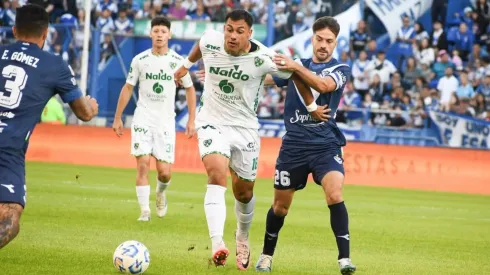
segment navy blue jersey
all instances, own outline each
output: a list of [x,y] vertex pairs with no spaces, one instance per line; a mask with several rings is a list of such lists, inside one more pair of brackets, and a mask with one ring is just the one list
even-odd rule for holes
[[318,106],[327,104],[331,109],[332,118],[327,122],[315,121],[308,112],[306,108],[303,100],[292,80],[286,80],[274,78],[275,84],[281,87],[287,86],[287,90],[284,113],[284,121],[286,130],[286,134],[283,138],[283,147],[294,149],[299,149],[320,151],[331,150],[337,153],[338,147],[346,145],[346,140],[343,134],[337,126],[334,118],[341,99],[344,87],[351,74],[350,66],[339,63],[335,58],[326,63],[314,63],[311,58],[298,60],[302,65],[323,78],[332,77],[336,83],[337,89],[333,92],[321,94],[313,89],[311,89]]
[[0,67],[1,71],[0,80],[0,154],[7,153],[24,158],[28,145],[29,137],[40,118],[42,112],[49,99],[56,94],[60,95],[64,102],[68,103],[81,97],[82,93],[76,84],[73,71],[62,58],[42,50],[35,44],[19,42],[10,45],[0,47]]

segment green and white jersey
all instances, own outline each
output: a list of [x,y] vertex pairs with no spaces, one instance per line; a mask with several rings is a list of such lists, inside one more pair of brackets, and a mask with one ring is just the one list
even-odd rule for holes
[[[134,114],[133,123],[154,127],[158,127],[164,124],[174,123],[175,115],[175,107],[176,85],[174,81],[174,73],[182,64],[184,59],[170,48],[166,55],[157,55],[153,54],[151,48],[133,57],[126,82],[134,86],[139,82],[139,96],[136,109]],[[188,73],[182,80],[185,88],[193,87],[192,79]]]
[[226,53],[224,47],[224,34],[214,30],[209,30],[205,32],[200,41],[200,46],[206,74],[205,73],[204,90],[196,119],[196,127],[204,126],[208,124],[239,126],[249,128],[258,129],[259,125],[256,113],[259,101],[259,97],[263,90],[265,76],[269,73],[281,78],[288,79],[293,73],[286,71],[279,71],[272,59],[276,53],[256,40],[251,41],[259,46],[256,51],[238,57],[232,56]]

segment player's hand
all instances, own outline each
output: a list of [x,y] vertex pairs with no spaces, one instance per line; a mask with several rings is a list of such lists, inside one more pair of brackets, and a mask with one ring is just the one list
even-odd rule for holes
[[200,82],[203,84],[205,79],[205,70],[200,70],[195,73],[197,78],[199,81]]
[[123,132],[123,123],[121,118],[115,118],[113,123],[112,127],[114,131],[118,137],[122,136]]
[[278,69],[283,70],[285,70],[293,72],[297,70],[297,65],[299,64],[294,61],[294,60],[287,56],[283,54],[276,54],[273,59],[273,61],[276,65]]
[[182,66],[174,73],[174,77],[175,81],[179,81],[190,71],[187,69],[183,66]]
[[188,121],[186,127],[185,134],[188,138],[192,138],[195,134],[196,132],[195,125],[194,121]]
[[85,96],[85,97],[89,104],[91,108],[93,115],[92,117],[95,117],[98,113],[99,106],[95,98],[93,98],[89,95]]
[[311,116],[315,119],[319,121],[328,121],[331,117],[330,113],[332,109],[328,108],[328,105],[324,105],[322,106],[318,106],[317,110],[310,113]]

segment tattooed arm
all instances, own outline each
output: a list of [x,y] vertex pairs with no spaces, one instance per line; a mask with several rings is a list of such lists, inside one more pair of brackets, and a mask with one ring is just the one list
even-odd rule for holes
[[7,245],[10,241],[16,237],[19,232],[19,222],[21,214],[23,210],[22,206],[16,203],[0,203],[0,249]]

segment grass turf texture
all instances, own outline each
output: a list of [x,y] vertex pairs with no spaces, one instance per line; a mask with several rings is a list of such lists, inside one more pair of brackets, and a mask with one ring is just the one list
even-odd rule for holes
[[[134,184],[135,172],[130,169],[114,169],[53,164],[27,163],[28,194],[26,210],[21,219],[21,234],[0,252],[0,274],[118,274],[112,266],[112,253],[121,242],[134,239],[143,242],[150,250],[151,262],[146,274],[243,274],[235,268],[234,230],[236,226],[231,188],[227,192],[227,221],[225,229],[225,240],[230,250],[230,257],[225,268],[208,267],[209,241],[203,207],[206,177],[202,175],[174,173],[168,193],[169,211],[164,219],[156,217],[154,187],[155,171],[150,176],[152,186],[151,191],[152,221],[148,223],[137,222],[139,207],[136,200]],[[345,198],[350,215],[351,249],[353,262],[358,266],[358,274],[490,274],[490,197],[355,186],[345,186]],[[273,272],[277,274],[339,274],[336,261],[337,250],[329,222],[329,212],[320,188],[310,183],[305,190],[298,192],[281,233],[273,264]],[[260,253],[265,226],[266,213],[271,204],[273,192],[271,180],[259,180],[256,185],[257,204],[251,233],[252,263],[254,267]],[[253,266],[248,272],[254,272]]]

